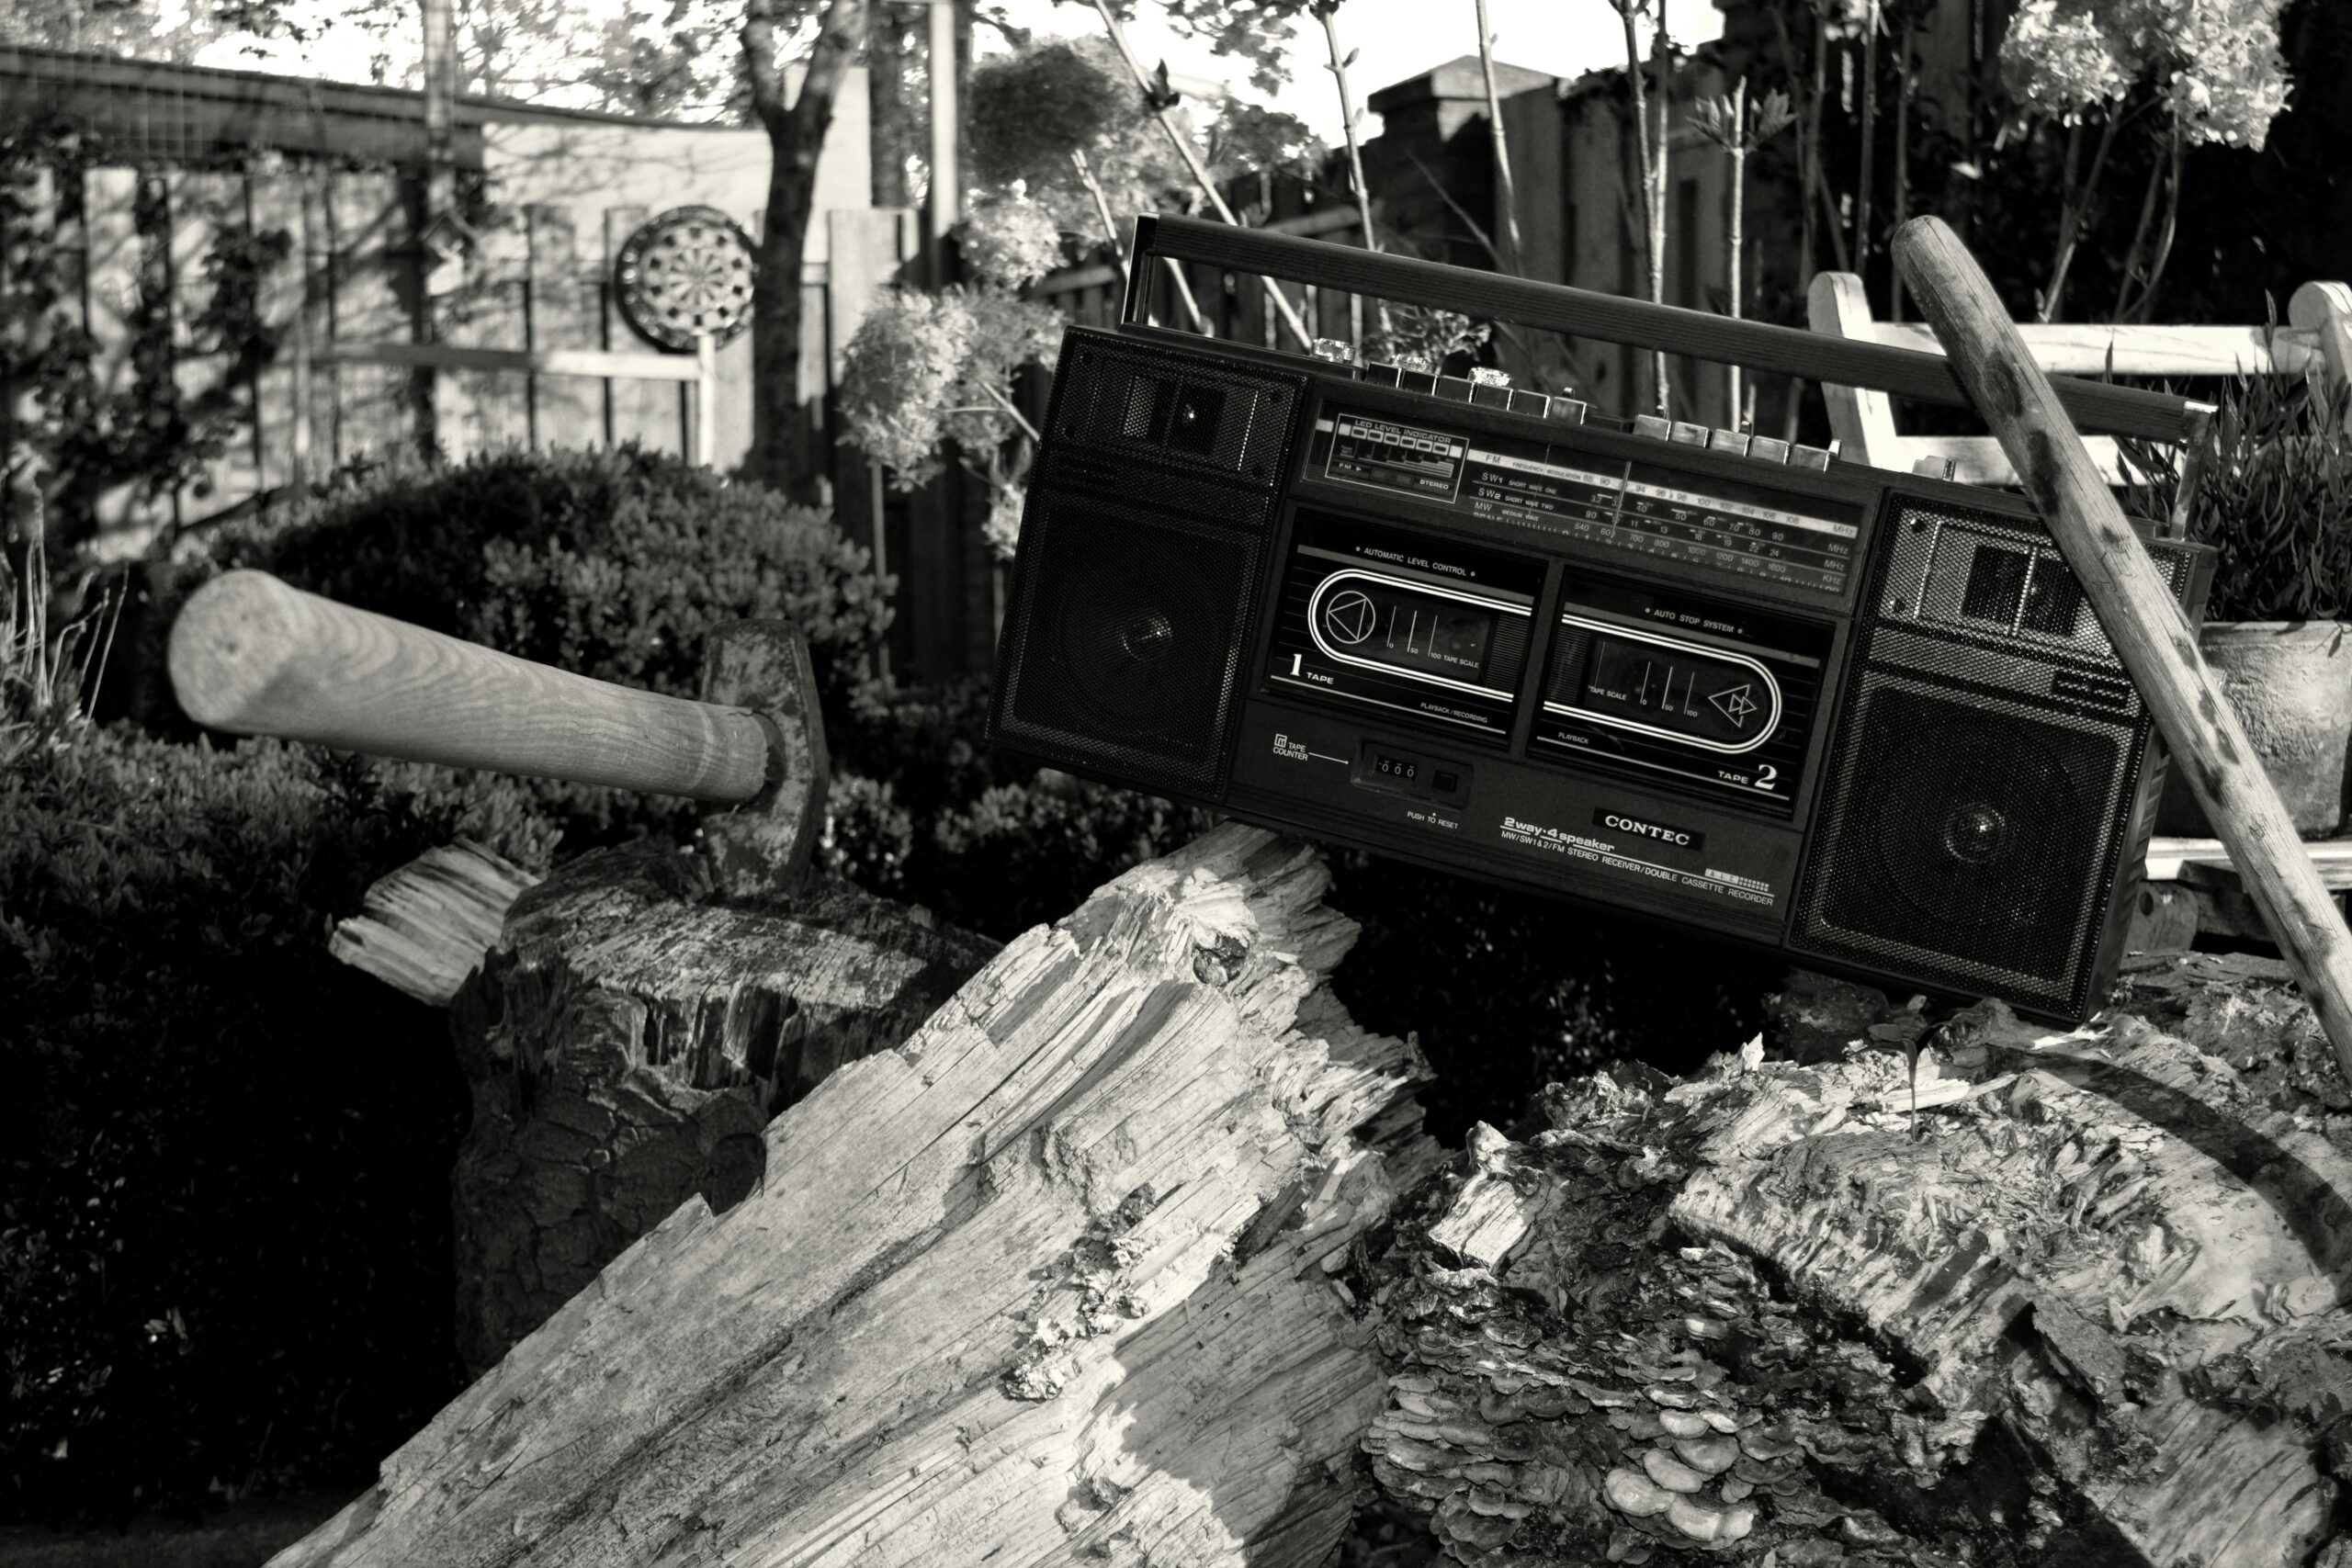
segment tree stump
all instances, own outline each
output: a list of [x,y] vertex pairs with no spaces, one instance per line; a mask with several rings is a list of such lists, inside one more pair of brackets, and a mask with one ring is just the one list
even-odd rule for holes
[[[1381,1402],[1386,1378],[1347,1275],[1358,1239],[1439,1162],[1408,1091],[1422,1069],[1410,1045],[1355,1027],[1325,983],[1356,929],[1319,902],[1329,877],[1313,851],[1231,825],[1114,882],[1061,923],[1014,941],[904,1043],[839,1067],[764,1130],[764,1175],[724,1213],[695,1197],[643,1238],[383,1465],[377,1487],[275,1562],[294,1564],[1043,1562],[1321,1564],[1335,1552],[1361,1487],[1355,1450]],[[673,938],[667,961],[690,966],[744,933],[715,923],[692,949]]]
[[707,861],[649,843],[584,855],[514,900],[499,939],[453,1002],[453,1027],[475,1114],[453,1171],[459,1351],[477,1376],[594,1279],[598,1270],[695,1194],[723,1212],[761,1180],[767,1122],[842,1065],[902,1043],[997,950],[986,938],[933,927],[900,907],[830,878],[811,877],[785,903],[727,907],[704,902],[712,886]]
[[1548,1129],[1516,1142],[1480,1127],[1460,1168],[1435,1180],[1372,1274],[1393,1371],[1388,1401],[1366,1443],[1382,1485],[1426,1512],[1454,1559],[1480,1564],[1750,1561],[1788,1568],[1833,1562],[2154,1563],[2235,1568],[2352,1561],[2333,1536],[2341,1476],[2352,1468],[2351,1205],[2346,1096],[2326,1043],[2278,964],[2189,955],[2141,962],[2126,977],[2130,1004],[2095,1028],[2055,1036],[1984,1003],[1928,1037],[1913,1114],[1904,1052],[1923,1038],[1919,1016],[1834,983],[1791,995],[1783,1011],[1800,1043],[1862,1038],[1820,1063],[1763,1062],[1760,1048],[1722,1056],[1687,1084],[1636,1071],[1554,1087],[1544,1098]]

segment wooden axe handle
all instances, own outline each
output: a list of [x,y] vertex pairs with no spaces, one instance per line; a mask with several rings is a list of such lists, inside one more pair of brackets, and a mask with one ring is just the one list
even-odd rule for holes
[[2352,1079],[2352,938],[2227,699],[2203,660],[2193,631],[2090,458],[1983,271],[1947,224],[1932,217],[1909,220],[1894,235],[1893,254],[1921,309],[2074,571],[2290,966]]
[[214,728],[313,742],[386,757],[680,795],[716,805],[748,800],[762,791],[771,763],[767,728],[754,713],[634,690],[544,666],[297,590],[265,572],[240,569],[214,580],[191,597],[171,629],[167,662],[178,700],[190,716]]

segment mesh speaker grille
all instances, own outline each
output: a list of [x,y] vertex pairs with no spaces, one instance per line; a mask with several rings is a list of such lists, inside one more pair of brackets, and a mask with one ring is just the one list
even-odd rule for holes
[[1973,695],[1872,670],[1863,675],[1800,895],[1791,945],[1804,951],[1898,972],[1963,993],[1991,993],[2073,1016],[2084,1012],[2093,935],[2110,892],[2104,878],[2139,742],[2134,727]]
[[1077,490],[1041,485],[1029,498],[1008,615],[991,727],[997,738],[1039,756],[1117,774],[1144,787],[1198,796],[1221,795],[1227,743],[1263,542],[1259,534],[1168,515]]
[[1263,484],[1275,483],[1293,414],[1304,391],[1304,378],[1245,374],[1204,357],[1156,347],[1144,349],[1119,344],[1116,340],[1074,334],[1065,345],[1057,373],[1053,437],[1064,442]]

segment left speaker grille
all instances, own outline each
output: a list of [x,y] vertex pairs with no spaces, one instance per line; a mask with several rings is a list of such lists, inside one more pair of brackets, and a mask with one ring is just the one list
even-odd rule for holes
[[1033,490],[1024,520],[1013,594],[1007,613],[994,718],[998,738],[1040,756],[1117,773],[1141,785],[1200,797],[1222,795],[1227,745],[1262,544],[1260,534],[1167,515],[1083,491]]

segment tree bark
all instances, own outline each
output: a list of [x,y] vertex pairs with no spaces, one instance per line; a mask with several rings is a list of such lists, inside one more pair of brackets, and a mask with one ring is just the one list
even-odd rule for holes
[[758,272],[752,310],[752,443],[748,466],[755,478],[802,504],[818,505],[825,500],[824,467],[804,404],[811,392],[800,377],[800,344],[803,318],[800,275],[820,159],[844,73],[865,44],[867,19],[865,0],[827,0],[797,94],[789,96],[785,63],[779,57],[775,0],[748,0],[741,35],[754,112],[768,134],[772,156],[767,198],[758,246]]
[[[1355,1027],[1326,986],[1356,928],[1320,903],[1329,877],[1314,851],[1230,824],[1103,888],[1068,919],[1014,941],[905,1043],[838,1070],[766,1129],[764,1178],[723,1213],[691,1199],[382,1465],[379,1485],[276,1562],[296,1564],[1044,1562],[1320,1564],[1335,1554],[1361,1488],[1353,1453],[1381,1401],[1385,1374],[1351,1280],[1364,1234],[1438,1162],[1408,1092],[1422,1068],[1412,1046]],[[717,930],[673,957],[690,964],[732,938]]]
[[594,1280],[600,1269],[691,1197],[723,1212],[763,1179],[763,1131],[771,1118],[844,1065],[901,1043],[996,952],[995,943],[961,931],[935,929],[903,908],[828,878],[810,878],[786,905],[729,908],[711,905],[709,862],[650,843],[582,856],[514,901],[499,941],[452,1005],[458,1055],[473,1099],[473,1121],[453,1170],[459,1354],[477,1376]]
[[1395,1247],[1369,1269],[1393,1369],[1387,1404],[1366,1443],[1383,1487],[1427,1512],[1454,1559],[1474,1563],[1736,1560],[1776,1563],[2157,1563],[2233,1568],[2352,1561],[2352,1544],[2331,1546],[2340,1474],[2352,1471],[2352,1161],[2345,1150],[2346,1094],[2324,1039],[2277,963],[2177,955],[2134,962],[2128,1006],[2094,1030],[2056,1037],[1982,1003],[1928,1038],[1912,1112],[1903,1047],[1920,1042],[1922,1021],[1835,983],[1782,998],[1791,1034],[1829,1047],[1812,1065],[1729,1054],[1686,1084],[1635,1069],[1547,1090],[1544,1130],[1516,1142],[1480,1127],[1460,1168],[1412,1200]]
[[913,205],[909,172],[910,161],[920,154],[924,142],[923,121],[908,85],[909,68],[917,56],[916,24],[922,13],[907,6],[884,5],[873,13],[867,54],[871,163],[870,198],[876,208],[908,208]]

